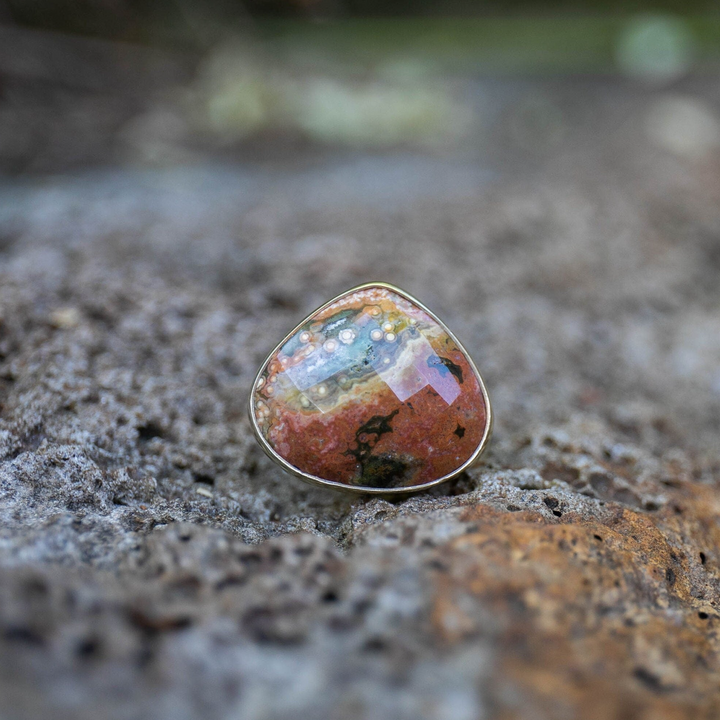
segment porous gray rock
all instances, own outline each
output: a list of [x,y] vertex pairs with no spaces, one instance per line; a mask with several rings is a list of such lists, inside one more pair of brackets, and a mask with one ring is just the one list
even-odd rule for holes
[[[558,156],[491,174],[483,164],[447,157],[345,157],[310,166],[110,173],[5,189],[0,214],[0,687],[3,719],[54,718],[402,719],[714,717],[720,711],[718,502],[720,402],[720,270],[717,160],[676,158],[652,148],[640,121],[653,98],[610,84],[588,100],[601,117],[583,120]],[[247,391],[261,359],[300,318],[343,289],[371,279],[390,281],[412,292],[442,317],[465,344],[485,376],[497,416],[495,439],[482,463],[453,482],[416,497],[394,500],[356,498],[313,488],[283,474],[256,447],[245,414]],[[621,107],[631,108],[622,127],[610,122]],[[596,128],[619,128],[598,139]]]

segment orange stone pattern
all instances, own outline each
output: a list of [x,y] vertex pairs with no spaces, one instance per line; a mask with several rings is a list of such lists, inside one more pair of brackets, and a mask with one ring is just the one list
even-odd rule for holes
[[273,451],[302,474],[351,486],[370,488],[403,488],[427,484],[453,474],[472,458],[485,438],[489,416],[481,381],[472,363],[442,325],[410,299],[383,286],[368,286],[347,293],[305,320],[266,362],[253,389],[252,409],[259,433]]

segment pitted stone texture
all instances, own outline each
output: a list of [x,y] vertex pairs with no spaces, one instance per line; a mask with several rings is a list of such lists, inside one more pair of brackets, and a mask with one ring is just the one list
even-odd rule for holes
[[[485,188],[426,197],[393,194],[389,183],[369,198],[366,181],[337,188],[337,165],[235,178],[231,171],[48,182],[2,197],[0,248],[0,692],[6,717],[288,720],[405,720],[694,718],[718,716],[719,511],[718,278],[718,169],[711,158],[692,166],[652,153],[627,117],[615,117],[618,135],[582,131],[537,175],[503,176]],[[380,276],[418,295],[451,325],[485,374],[497,414],[496,434],[484,464],[446,485],[408,501],[354,500],[309,487],[282,474],[255,446],[246,417],[246,398],[257,367],[302,313],[351,286]],[[608,113],[642,105],[642,97],[606,82],[596,91]],[[427,161],[448,177],[457,175],[453,159]],[[373,160],[372,179],[384,167],[398,168],[396,156]],[[354,178],[359,166],[348,160],[342,177]]]

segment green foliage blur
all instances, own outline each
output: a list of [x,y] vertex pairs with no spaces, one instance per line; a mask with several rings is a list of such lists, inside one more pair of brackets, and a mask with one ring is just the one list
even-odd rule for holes
[[641,14],[669,14],[683,17],[720,14],[720,5],[714,0],[591,0],[580,3],[569,0],[424,0],[243,0],[39,0],[4,0],[0,5],[0,22],[8,21],[21,26],[134,42],[197,45],[212,42],[217,35],[245,26],[270,20],[339,21],[364,18],[437,18],[449,17],[476,18],[575,18],[616,19]]
[[[526,159],[541,151],[551,153],[572,131],[562,104],[538,84],[549,78],[618,77],[634,88],[663,93],[692,76],[715,77],[720,66],[720,6],[716,0],[592,0],[588,2],[516,0],[243,0],[0,0],[0,175],[37,174],[111,165],[162,166],[273,157],[315,156],[321,150],[341,147],[375,152],[408,147],[416,151],[490,154],[498,127]],[[652,136],[663,145],[690,156],[715,143],[720,133],[709,109],[667,98],[648,121]],[[524,78],[522,88],[512,81],[495,90],[482,80],[510,78]]]

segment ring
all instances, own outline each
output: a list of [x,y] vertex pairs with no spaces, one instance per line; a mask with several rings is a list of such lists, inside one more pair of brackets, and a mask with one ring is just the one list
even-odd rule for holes
[[447,327],[427,308],[405,291],[385,283],[367,283],[340,294],[313,312],[280,342],[258,370],[250,395],[250,420],[258,442],[269,457],[295,476],[314,484],[358,493],[387,494],[414,492],[432,487],[455,477],[477,460],[488,444],[492,428],[492,410],[483,379],[468,353]]

